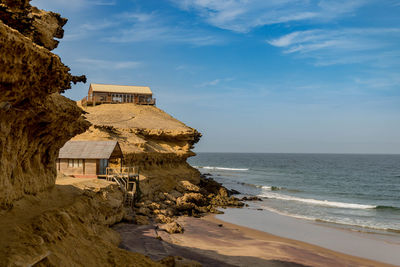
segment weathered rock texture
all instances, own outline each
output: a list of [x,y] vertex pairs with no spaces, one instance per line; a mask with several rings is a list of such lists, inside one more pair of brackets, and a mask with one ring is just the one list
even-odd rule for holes
[[181,180],[187,180],[194,184],[200,183],[200,173],[186,162],[187,158],[195,155],[191,150],[194,144],[198,142],[201,136],[199,132],[191,128],[154,106],[145,106],[130,104],[104,104],[98,106],[85,108],[87,118],[92,124],[88,131],[75,137],[76,140],[118,140],[121,146],[124,156],[125,165],[139,167],[142,179],[140,187],[144,197],[148,196],[151,200],[159,192],[167,192],[172,190],[177,186],[177,182]]
[[70,181],[78,179],[59,179],[57,185],[50,190],[39,193],[35,196],[28,196],[16,202],[11,212],[1,211],[0,230],[0,266],[124,266],[161,266],[143,255],[126,251],[118,248],[120,240],[120,235],[108,227],[126,218],[126,211],[123,206],[123,197],[117,185],[105,181],[85,179],[74,183]]
[[69,88],[72,82],[85,81],[85,76],[75,77],[69,73],[70,69],[62,63],[59,57],[49,51],[59,44],[53,37],[61,38],[63,34],[62,27],[66,21],[57,14],[40,10],[30,6],[28,0],[22,1],[0,0],[0,238],[0,266],[161,266],[142,255],[118,249],[119,236],[107,227],[124,219],[123,195],[117,186],[108,184],[91,188],[87,183],[82,187],[64,184],[55,186],[56,176],[56,161],[59,149],[73,136],[86,130],[91,124],[82,117],[82,110],[72,101],[59,94]]
[[187,126],[154,106],[143,106],[131,104],[105,104],[97,106],[85,108],[87,118],[93,125],[84,133],[73,138],[77,140],[118,140],[124,153],[125,165],[140,167],[140,183],[141,199],[136,204],[136,224],[148,224],[152,221],[167,225],[163,226],[169,233],[176,233],[184,230],[174,222],[176,216],[183,215],[198,216],[210,212],[218,213],[217,207],[240,206],[244,205],[231,195],[230,191],[211,179],[201,176],[198,170],[190,166],[186,161],[188,157],[196,155],[191,151],[194,144],[199,141],[201,134],[194,129]]
[[69,73],[70,69],[61,62],[60,58],[49,51],[58,44],[52,37],[62,37],[62,27],[66,21],[57,14],[41,11],[31,7],[28,1],[0,1],[0,150],[0,208],[10,207],[15,199],[21,198],[25,194],[34,194],[54,185],[56,175],[55,162],[59,148],[69,139],[76,134],[85,131],[90,124],[81,117],[82,112],[74,102],[58,94],[69,88],[71,83],[81,79]]

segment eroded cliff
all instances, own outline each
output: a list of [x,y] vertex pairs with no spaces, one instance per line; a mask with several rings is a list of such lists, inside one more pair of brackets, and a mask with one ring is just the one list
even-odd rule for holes
[[201,134],[196,130],[187,126],[183,123],[177,120],[155,106],[147,106],[130,104],[105,104],[93,107],[85,107],[86,117],[93,125],[84,133],[73,138],[79,140],[107,140],[109,139],[118,140],[124,153],[125,165],[130,166],[138,166],[143,180],[141,184],[141,188],[143,195],[152,199],[155,192],[161,191],[168,192],[172,190],[180,180],[187,180],[195,184],[200,183],[200,173],[186,162],[187,158],[195,155],[191,150],[194,144],[199,141]]
[[70,69],[61,62],[60,58],[49,51],[59,43],[52,38],[57,37],[62,37],[62,27],[66,21],[57,14],[40,11],[30,6],[28,1],[0,1],[0,128],[0,204],[2,208],[11,207],[14,200],[18,199],[27,194],[34,194],[54,185],[56,175],[55,162],[59,148],[74,135],[85,131],[90,124],[82,118],[82,112],[74,102],[58,94],[69,88],[72,82],[86,79],[82,77],[76,77],[70,74]]
[[158,108],[154,106],[145,106],[125,103],[123,104],[103,104],[94,107],[90,106],[85,108],[87,119],[93,124],[86,132],[75,137],[76,140],[118,140],[125,158],[124,165],[139,167],[140,171],[140,201],[135,203],[135,221],[139,224],[147,224],[152,222],[164,224],[160,227],[171,233],[182,232],[182,227],[176,223],[177,216],[184,215],[197,216],[210,212],[218,213],[217,207],[232,206],[240,206],[244,205],[231,195],[233,193],[211,179],[201,176],[199,171],[189,165],[186,161],[188,157],[196,155],[191,150],[198,141],[202,135],[196,130],[187,126]]
[[62,63],[58,56],[50,52],[59,43],[54,37],[61,38],[63,34],[62,26],[67,22],[57,14],[36,9],[30,5],[28,0],[22,1],[0,0],[0,238],[0,266],[146,266],[159,265],[143,255],[128,252],[118,248],[119,236],[108,227],[120,221],[125,217],[126,211],[123,206],[123,194],[115,185],[87,181],[81,186],[70,183],[56,185],[56,161],[59,149],[73,136],[86,130],[90,124],[82,115],[82,110],[72,101],[59,94],[70,87],[72,82],[85,81],[85,76],[76,77],[70,74],[70,69]]

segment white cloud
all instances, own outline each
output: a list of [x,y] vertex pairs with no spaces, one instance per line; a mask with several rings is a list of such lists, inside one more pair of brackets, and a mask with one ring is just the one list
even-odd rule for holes
[[118,43],[130,43],[152,41],[157,41],[171,43],[184,43],[198,46],[202,46],[219,44],[224,42],[223,38],[210,33],[195,27],[190,27],[182,25],[174,25],[163,17],[155,13],[125,13],[118,16],[118,18],[124,27],[121,26],[119,30],[116,31],[110,36],[103,39],[107,41]]
[[125,12],[109,16],[111,17],[95,20],[91,20],[81,24],[70,31],[67,30],[63,40],[68,41],[86,38],[91,38],[98,34],[98,40],[115,43],[129,43],[148,42],[179,43],[190,44],[196,46],[203,46],[221,44],[225,42],[223,37],[204,30],[197,27],[190,27],[190,25],[174,24],[171,19],[155,12],[143,13],[145,12]]
[[394,56],[399,58],[400,50],[397,45],[400,38],[400,28],[366,28],[362,29],[354,28],[349,28],[338,30],[318,30],[298,31],[287,34],[278,38],[266,41],[271,45],[282,48],[285,54],[296,54],[303,57],[310,57],[316,59],[316,65],[327,65],[353,63],[359,63],[367,61],[380,60],[386,58],[388,59]]
[[63,0],[34,0],[30,3],[34,6],[37,6],[38,8],[47,10],[56,11],[60,12],[61,11],[66,9],[75,10],[75,9],[90,8],[94,6],[111,6],[116,5],[116,0],[67,0],[69,1]]
[[346,0],[329,1],[323,0],[314,1],[300,0],[254,0],[252,1],[240,0],[170,0],[180,8],[184,10],[197,12],[205,21],[214,26],[238,32],[247,32],[256,27],[260,26],[297,21],[311,20],[328,21],[351,13],[368,2],[368,0],[354,0],[350,1]]
[[80,63],[85,64],[90,68],[92,67],[98,69],[98,68],[105,69],[129,69],[136,68],[141,65],[141,63],[136,61],[114,61],[104,60],[85,58],[80,58],[82,59],[78,59],[75,61]]
[[225,82],[228,82],[234,80],[233,78],[224,78],[222,79],[216,79],[202,83],[197,86],[198,87],[202,87],[215,86]]

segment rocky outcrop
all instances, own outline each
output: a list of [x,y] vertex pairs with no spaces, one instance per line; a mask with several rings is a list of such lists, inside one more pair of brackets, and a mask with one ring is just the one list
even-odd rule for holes
[[0,123],[0,208],[10,208],[13,202],[26,194],[34,194],[54,185],[56,176],[55,162],[59,148],[69,139],[75,135],[85,131],[90,125],[82,116],[82,112],[74,102],[58,94],[69,88],[72,82],[83,81],[85,77],[75,77],[69,73],[70,69],[61,62],[60,58],[48,50],[58,46],[53,37],[62,37],[62,27],[66,21],[57,14],[39,10],[30,6],[28,1],[9,1],[1,0],[0,8]]
[[54,40],[54,37],[59,38],[63,37],[64,32],[62,27],[66,24],[67,20],[56,13],[43,11],[31,6],[28,0],[22,0],[18,1],[12,0],[0,0],[0,19],[3,23],[16,30],[33,41],[33,42],[50,50],[55,49],[60,41]]
[[213,180],[202,176],[198,170],[192,167],[186,162],[187,158],[196,155],[191,150],[201,137],[200,133],[194,129],[187,126],[156,107],[152,106],[142,106],[131,104],[104,104],[94,107],[85,107],[86,117],[93,125],[84,133],[73,138],[77,140],[118,140],[124,155],[124,164],[128,166],[135,166],[140,168],[140,188],[141,196],[140,201],[136,203],[135,211],[136,215],[135,220],[136,224],[148,224],[153,223],[168,224],[162,228],[171,233],[181,232],[180,227],[175,224],[176,217],[181,215],[198,216],[207,213],[219,213],[216,207],[240,207],[244,204],[232,196],[231,192]]
[[200,133],[194,129],[187,126],[156,107],[152,106],[143,106],[131,104],[105,104],[93,107],[85,107],[86,117],[93,125],[84,133],[73,138],[77,140],[106,140],[111,139],[119,141],[124,157],[125,165],[140,167],[140,182],[141,200],[137,205],[138,223],[143,225],[151,222],[142,216],[146,216],[158,223],[171,223],[174,216],[185,215],[197,215],[208,212],[217,212],[216,207],[237,206],[243,206],[240,202],[229,194],[227,190],[214,180],[201,176],[199,171],[191,166],[186,162],[187,158],[196,155],[191,150],[201,137]]
[[169,115],[155,106],[143,106],[131,104],[104,104],[93,107],[85,107],[86,115],[87,118],[93,125],[84,133],[73,138],[76,140],[107,140],[111,139],[119,141],[124,157],[124,164],[128,166],[135,166],[140,168],[141,180],[140,186],[142,195],[145,199],[154,199],[161,192],[168,192],[174,189],[178,182],[184,180],[190,181],[193,185],[200,183],[200,173],[186,162],[187,158],[195,155],[191,150],[195,144],[199,141],[201,134],[194,129],[187,126]]
[[168,192],[160,192],[150,200],[149,198],[136,203],[134,210],[136,214],[135,220],[137,224],[148,224],[152,221],[159,224],[168,224],[164,226],[160,226],[160,228],[170,233],[177,233],[184,232],[180,225],[175,222],[178,216],[193,216],[198,217],[207,213],[222,213],[216,208],[237,207],[243,207],[244,203],[235,198],[230,191],[225,188],[220,184],[209,178],[204,177],[200,177],[200,181],[199,185],[195,185],[187,181],[183,181],[177,182],[175,188]]

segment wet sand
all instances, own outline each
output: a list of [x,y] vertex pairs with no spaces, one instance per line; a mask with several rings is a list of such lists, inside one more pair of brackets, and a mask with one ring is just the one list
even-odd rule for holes
[[177,221],[184,226],[185,230],[184,234],[175,234],[171,235],[163,231],[157,230],[155,225],[141,226],[129,224],[118,224],[113,228],[120,233],[122,238],[121,247],[128,250],[146,254],[154,260],[159,260],[170,255],[179,256],[200,262],[205,266],[336,266],[393,266],[375,261],[348,255],[303,242],[273,235],[264,232],[222,221],[210,215],[202,218],[182,217]]
[[346,254],[359,257],[395,265],[400,265],[400,235],[397,233],[389,233],[383,234],[353,231],[343,226],[300,219],[282,215],[266,210],[259,211],[253,208],[247,208],[243,209],[226,209],[224,214],[216,216],[218,219],[265,232],[278,236],[297,240],[301,241]]

